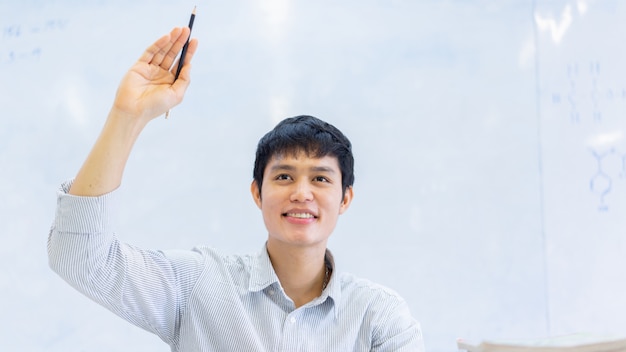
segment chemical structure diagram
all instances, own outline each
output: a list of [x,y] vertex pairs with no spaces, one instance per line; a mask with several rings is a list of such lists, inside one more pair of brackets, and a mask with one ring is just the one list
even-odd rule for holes
[[[553,89],[551,99],[552,105],[560,110],[560,124],[569,125],[573,132],[581,135],[588,131],[618,131],[617,135],[621,136],[626,130],[626,87],[622,83],[624,78],[614,74],[606,74],[613,69],[605,67],[599,60],[569,62],[561,68],[562,78],[560,89]],[[615,137],[611,141],[602,143],[603,147],[595,146],[589,148],[589,154],[593,159],[594,168],[587,176],[589,190],[598,200],[598,212],[609,212],[609,201],[615,193],[626,189],[626,147],[616,145],[622,137]]]
[[590,177],[589,186],[591,192],[599,196],[599,200],[598,211],[608,211],[609,208],[605,198],[613,191],[619,181],[626,183],[626,152],[619,152],[616,148],[612,148],[602,152],[595,150],[591,150],[591,154],[595,159],[597,167],[596,172]]
[[569,111],[569,119],[572,124],[578,124],[591,121],[595,123],[601,123],[606,117],[602,110],[616,103],[622,103],[626,107],[626,87],[609,87],[603,84],[601,77],[602,66],[600,61],[592,60],[585,64],[574,62],[567,64],[566,68],[567,82],[566,88],[561,92],[552,92],[552,104],[557,105],[564,104]]

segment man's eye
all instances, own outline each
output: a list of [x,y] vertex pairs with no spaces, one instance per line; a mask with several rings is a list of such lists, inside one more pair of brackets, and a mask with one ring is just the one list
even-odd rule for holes
[[329,181],[326,177],[322,176],[316,176],[314,179],[315,181],[320,182],[329,182]]
[[281,174],[275,177],[276,180],[289,180],[290,178],[290,176],[286,174]]

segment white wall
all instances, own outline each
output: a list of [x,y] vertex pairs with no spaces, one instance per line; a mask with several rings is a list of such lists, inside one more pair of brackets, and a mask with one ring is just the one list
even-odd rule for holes
[[47,268],[46,239],[55,208],[55,191],[61,181],[74,176],[104,121],[120,78],[148,44],[172,27],[186,24],[193,5],[199,5],[193,35],[201,41],[193,69],[193,82],[183,104],[173,110],[170,120],[155,120],[137,142],[120,191],[119,232],[125,241],[151,248],[188,248],[204,243],[233,252],[258,251],[266,236],[261,218],[248,193],[256,141],[281,118],[309,113],[334,123],[352,139],[356,160],[356,198],[350,210],[342,217],[330,244],[342,268],[392,287],[405,297],[423,327],[427,351],[451,351],[458,336],[470,339],[534,337],[580,331],[626,333],[626,139],[626,54],[622,42],[626,9],[619,1],[317,1],[291,0],[219,2],[162,1],[42,1],[0,2],[0,217],[0,280],[4,317],[0,334],[0,350],[34,351],[167,351],[167,346],[153,336],[127,324],[74,291]]

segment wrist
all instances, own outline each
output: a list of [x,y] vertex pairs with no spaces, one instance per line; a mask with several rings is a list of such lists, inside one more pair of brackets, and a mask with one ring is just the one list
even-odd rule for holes
[[113,107],[109,113],[103,129],[103,133],[111,133],[121,139],[131,141],[131,145],[136,139],[147,124],[149,120],[140,115],[129,113]]

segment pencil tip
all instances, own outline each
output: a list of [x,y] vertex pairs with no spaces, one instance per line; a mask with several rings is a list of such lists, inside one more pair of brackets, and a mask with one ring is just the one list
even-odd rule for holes
[[197,6],[194,6],[194,8],[192,12],[192,14],[196,15],[194,14],[196,14],[196,10]]

